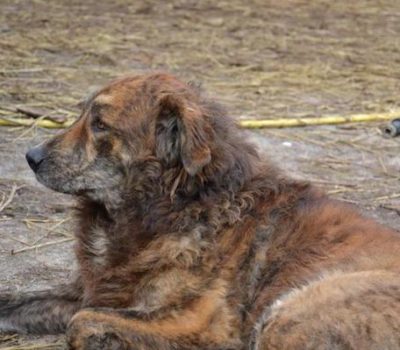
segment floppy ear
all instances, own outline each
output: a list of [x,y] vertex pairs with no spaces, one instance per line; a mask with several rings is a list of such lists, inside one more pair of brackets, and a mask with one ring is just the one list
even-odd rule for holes
[[165,161],[168,165],[174,165],[181,162],[187,173],[193,176],[197,174],[201,169],[211,161],[211,154],[209,144],[212,138],[212,132],[211,127],[198,106],[181,96],[169,95],[165,95],[161,100],[159,104],[159,112],[157,120],[156,133],[157,143],[156,148],[157,156]]

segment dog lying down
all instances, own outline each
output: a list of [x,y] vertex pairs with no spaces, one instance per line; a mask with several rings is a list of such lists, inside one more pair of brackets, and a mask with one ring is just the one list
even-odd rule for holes
[[398,233],[360,215],[353,207],[328,197],[308,183],[291,180],[260,156],[222,109],[201,95],[196,88],[170,75],[161,73],[122,78],[107,85],[84,103],[81,116],[71,127],[42,145],[29,150],[26,157],[39,182],[56,191],[75,195],[78,200],[76,239],[75,247],[79,268],[76,280],[58,290],[14,296],[0,296],[0,330],[41,334],[66,332],[69,349],[172,349],[400,349],[400,238]]

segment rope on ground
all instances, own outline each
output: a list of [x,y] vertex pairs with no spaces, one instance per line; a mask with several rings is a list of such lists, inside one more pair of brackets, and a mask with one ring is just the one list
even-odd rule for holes
[[[400,111],[391,111],[393,112],[365,114],[357,114],[345,116],[335,115],[318,117],[298,118],[261,119],[249,120],[249,119],[238,120],[239,125],[245,128],[253,129],[262,128],[282,128],[308,126],[319,125],[328,125],[365,122],[388,121],[400,116]],[[64,122],[59,122],[46,119],[41,120],[30,118],[8,117],[0,116],[0,126],[25,126],[29,127],[34,125],[40,127],[54,129],[66,128],[72,125],[75,120],[73,119],[69,119]]]
[[366,114],[357,114],[345,116],[336,115],[328,116],[324,116],[316,118],[288,118],[261,120],[240,120],[239,123],[243,128],[281,128],[294,127],[318,125],[330,125],[350,123],[368,122],[385,121],[391,120],[399,116],[400,116],[400,111],[395,112],[380,113]]

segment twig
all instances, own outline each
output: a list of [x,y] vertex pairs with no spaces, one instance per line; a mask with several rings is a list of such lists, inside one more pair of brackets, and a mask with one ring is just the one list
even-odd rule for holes
[[18,250],[13,250],[11,251],[11,255],[16,255],[16,254],[32,250],[38,249],[49,246],[63,243],[71,241],[75,238],[72,237],[70,238],[68,238],[56,241],[48,242],[36,245],[29,247],[22,248]]
[[12,141],[13,143],[18,141],[19,140],[31,131],[39,122],[45,118],[45,116],[40,116],[42,117],[35,118],[35,122],[27,129],[26,129]]
[[58,343],[49,344],[45,344],[27,345],[21,345],[2,348],[2,350],[32,350],[51,349],[56,349],[60,347],[65,343],[61,342],[56,342]]
[[26,246],[32,246],[32,244],[29,244],[29,243],[14,237],[10,236],[7,237],[7,238],[14,241],[22,244]]
[[40,67],[39,67],[37,68],[32,68],[14,69],[2,69],[0,70],[0,74],[19,73],[26,73],[41,72],[45,69]]
[[73,124],[74,120],[73,119],[69,119],[64,122],[56,122],[52,120],[45,119],[41,120],[35,119],[8,117],[9,118],[0,117],[0,126],[31,126],[35,125],[39,127],[48,128],[53,129],[66,128]]
[[380,165],[382,168],[384,175],[388,175],[388,171],[382,158],[380,155],[377,155],[378,160],[380,164]]
[[327,194],[331,195],[334,194],[342,193],[355,192],[362,192],[365,190],[363,189],[345,188],[341,188],[337,189],[329,190],[328,189]]
[[396,212],[399,216],[400,214],[400,207],[394,206],[383,204],[381,204],[380,207],[385,209],[390,210]]
[[[37,245],[41,240],[49,236],[50,234],[55,233],[62,235],[65,237],[71,238],[73,237],[70,233],[56,230],[57,227],[66,222],[70,220],[70,218],[66,218],[66,219],[60,221],[51,227],[50,228],[44,227],[40,225],[33,223],[35,222],[30,222],[30,225],[32,225],[35,227],[48,231],[48,233],[40,237],[34,242],[33,241],[33,245]],[[28,222],[27,225],[28,226],[29,226]]]
[[0,334],[0,342],[7,342],[12,341],[18,338],[18,335],[16,334]]
[[16,192],[19,188],[23,187],[24,186],[19,186],[13,185],[9,195],[7,199],[1,203],[0,204],[0,213],[11,203],[14,197]]
[[374,201],[379,201],[391,199],[398,198],[400,197],[400,193],[394,193],[396,194],[382,196],[380,197],[375,198]]
[[27,115],[28,117],[37,118],[47,115],[51,112],[46,110],[41,109],[33,108],[35,107],[31,107],[21,106],[23,107],[18,107],[17,106],[16,111],[21,113]]

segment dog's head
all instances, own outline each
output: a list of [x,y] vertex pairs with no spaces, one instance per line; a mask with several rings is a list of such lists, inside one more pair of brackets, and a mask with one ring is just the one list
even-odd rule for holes
[[50,188],[61,192],[86,196],[95,200],[104,201],[110,198],[119,199],[129,183],[143,176],[146,165],[150,162],[158,164],[159,177],[169,169],[178,169],[174,174],[187,179],[200,177],[204,180],[208,167],[223,169],[234,163],[233,157],[228,157],[229,121],[219,118],[201,101],[196,89],[167,74],[153,74],[142,76],[125,78],[113,82],[90,97],[83,103],[81,116],[71,127],[44,144],[31,149],[26,155],[27,161],[41,183]]

